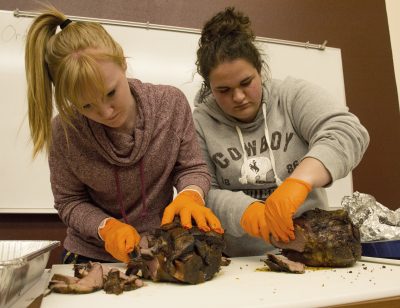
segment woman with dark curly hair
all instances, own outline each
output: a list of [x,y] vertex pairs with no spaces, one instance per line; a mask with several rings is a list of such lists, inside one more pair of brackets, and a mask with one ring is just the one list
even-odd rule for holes
[[287,242],[294,239],[293,215],[315,207],[327,208],[327,196],[324,188],[336,180],[345,177],[360,161],[369,143],[369,135],[358,119],[324,90],[306,81],[289,77],[284,80],[270,79],[268,67],[255,43],[255,37],[248,17],[231,7],[214,15],[203,27],[197,53],[197,70],[204,80],[202,88],[196,97],[194,116],[196,129],[202,150],[212,176],[212,186],[206,200],[207,204],[217,215],[226,230],[225,236],[227,243],[226,253],[231,256],[252,255],[262,254],[269,249],[270,234],[275,240]]

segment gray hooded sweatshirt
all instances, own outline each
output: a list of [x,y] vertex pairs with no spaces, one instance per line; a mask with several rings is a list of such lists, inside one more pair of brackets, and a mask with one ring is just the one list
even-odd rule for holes
[[[226,253],[230,256],[260,255],[273,248],[261,239],[247,235],[239,224],[244,211],[254,201],[266,199],[292,172],[305,157],[312,157],[322,162],[331,175],[333,181],[345,177],[360,161],[369,143],[369,135],[356,116],[349,112],[347,107],[339,103],[323,89],[306,81],[288,77],[283,81],[273,80],[263,86],[263,97],[261,107],[254,121],[250,123],[243,123],[224,113],[219,107],[211,94],[203,102],[195,101],[194,119],[200,145],[212,176],[212,186],[207,198],[207,204],[220,219],[225,231],[227,244]],[[296,215],[315,207],[328,208],[327,196],[324,188],[314,188]]]

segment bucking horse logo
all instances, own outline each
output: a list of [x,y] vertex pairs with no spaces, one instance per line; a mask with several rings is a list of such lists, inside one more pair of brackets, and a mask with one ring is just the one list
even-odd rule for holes
[[257,167],[256,162],[254,159],[249,165],[250,169],[255,172],[257,173],[261,170]]

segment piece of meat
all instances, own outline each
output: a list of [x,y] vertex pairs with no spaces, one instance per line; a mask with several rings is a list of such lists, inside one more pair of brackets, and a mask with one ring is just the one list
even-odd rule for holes
[[73,284],[78,282],[79,280],[79,278],[75,277],[58,274],[54,274],[50,282],[58,283],[62,283],[63,282],[67,284]]
[[134,254],[138,255],[128,265],[127,273],[141,273],[142,277],[156,281],[161,281],[178,282],[192,284],[197,284],[209,280],[219,271],[221,266],[229,263],[222,256],[222,252],[225,247],[223,236],[212,231],[208,232],[203,232],[195,226],[190,229],[184,229],[177,219],[173,223],[163,226],[152,233],[142,237],[139,250]]
[[103,288],[107,293],[120,294],[124,291],[128,291],[136,289],[143,286],[143,281],[134,275],[127,276],[117,268],[112,268],[96,262],[90,262],[83,264],[74,264],[74,277],[58,274],[54,274],[48,286],[50,292],[69,294],[85,294],[94,292]]
[[103,287],[103,271],[100,263],[91,263],[90,268],[85,276],[82,278],[73,277],[56,274],[53,276],[49,284],[49,289],[54,292],[59,293],[67,293],[84,294],[93,292],[98,290]]
[[267,259],[263,260],[270,269],[270,270],[278,272],[283,272],[296,273],[300,274],[305,272],[305,265],[302,263],[297,262],[289,260],[288,258],[282,255],[279,255],[267,254]]
[[116,294],[116,295],[120,294],[124,291],[134,290],[142,286],[143,286],[143,282],[135,275],[128,276],[123,273],[118,269],[110,269],[104,282],[104,289],[106,293],[111,294]]
[[327,211],[319,209],[315,209],[303,213],[300,217],[294,219],[295,233],[296,239],[288,243],[278,242],[271,237],[271,243],[275,246],[282,249],[282,254],[292,261],[300,262],[308,266],[325,267],[348,267],[354,265],[361,257],[361,246],[359,229],[352,223],[346,211],[342,209],[331,211]]

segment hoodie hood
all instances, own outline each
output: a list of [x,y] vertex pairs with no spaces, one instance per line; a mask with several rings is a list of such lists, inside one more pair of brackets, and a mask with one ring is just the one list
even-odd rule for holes
[[143,100],[147,102],[156,99],[152,91],[147,90],[146,84],[142,84],[139,80],[128,80],[131,92],[135,99],[137,107],[137,114],[136,125],[132,135],[130,135],[118,132],[104,125],[91,120],[81,115],[77,117],[79,123],[77,126],[82,136],[90,141],[95,150],[110,163],[117,166],[130,166],[139,162],[145,153],[150,143],[154,128],[156,116],[155,104],[142,104]]

